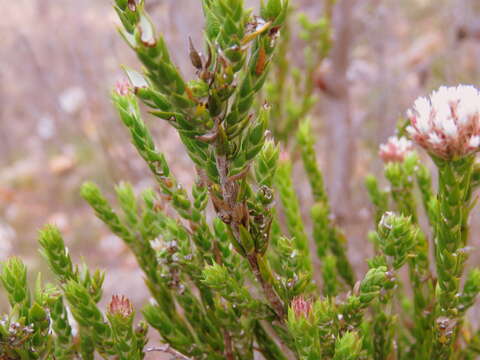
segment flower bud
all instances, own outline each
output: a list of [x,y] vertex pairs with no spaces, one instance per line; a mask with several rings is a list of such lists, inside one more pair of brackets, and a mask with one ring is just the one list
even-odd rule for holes
[[133,312],[133,307],[129,299],[122,295],[122,296],[117,295],[113,295],[111,300],[109,304],[108,305],[108,312],[112,315],[119,315],[125,318],[127,318],[131,316]]
[[312,301],[308,300],[301,296],[298,296],[293,299],[291,303],[291,307],[297,317],[300,317],[307,318],[310,314],[312,310]]
[[404,137],[400,137],[392,136],[387,141],[385,144],[380,145],[379,152],[380,157],[384,163],[393,162],[403,162],[405,158],[413,149],[413,143]]
[[124,79],[116,82],[115,87],[115,92],[120,96],[124,96],[128,95],[131,91],[132,90],[129,81]]

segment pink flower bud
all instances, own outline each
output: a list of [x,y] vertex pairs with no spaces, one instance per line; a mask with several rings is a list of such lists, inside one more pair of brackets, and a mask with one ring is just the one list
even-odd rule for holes
[[291,305],[292,308],[297,318],[298,317],[302,317],[307,318],[309,315],[312,309],[312,303],[310,300],[306,300],[305,298],[301,296],[297,296],[292,300]]
[[385,163],[390,162],[403,162],[405,158],[413,149],[413,143],[404,137],[399,138],[395,136],[391,136],[385,144],[381,144],[379,150],[379,156]]
[[412,109],[407,112],[407,116],[410,121],[407,131],[413,140],[434,156],[448,160],[468,156],[480,150],[480,93],[474,86],[460,85],[456,87],[441,87],[435,91],[427,98],[421,97],[416,100]]
[[130,316],[133,312],[133,307],[129,299],[122,295],[122,296],[117,295],[113,295],[111,300],[109,304],[108,305],[108,312],[113,315],[121,315],[121,316],[126,318]]
[[124,79],[116,82],[115,86],[115,90],[117,94],[121,96],[125,96],[129,94],[130,93],[132,89],[130,83],[128,82],[129,81]]

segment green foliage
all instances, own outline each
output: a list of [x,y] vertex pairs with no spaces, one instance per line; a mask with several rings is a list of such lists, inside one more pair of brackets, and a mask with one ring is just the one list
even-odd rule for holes
[[305,266],[310,269],[312,268],[309,258],[308,243],[308,239],[304,227],[301,214],[300,205],[293,187],[291,164],[289,160],[283,160],[280,164],[277,174],[276,179],[279,196],[283,206],[288,230],[290,234],[293,238],[297,248],[303,257],[305,257]]
[[[265,87],[265,93],[272,105],[272,117],[276,120],[271,125],[271,129],[276,139],[283,142],[288,143],[292,138],[300,124],[311,112],[318,100],[314,90],[316,86],[315,79],[317,78],[316,73],[329,52],[332,44],[331,13],[331,4],[329,0],[324,13],[318,19],[312,20],[305,14],[296,12],[294,8],[296,4],[292,3],[286,15],[286,19],[279,42],[278,50],[272,65],[272,74]],[[296,66],[291,62],[292,53],[297,50],[297,43],[303,44],[302,69]],[[298,35],[294,30],[297,25],[300,29]]]
[[[300,147],[303,163],[310,185],[313,199],[315,203],[311,209],[311,215],[313,223],[313,237],[317,247],[317,253],[321,260],[330,252],[334,256],[338,275],[351,287],[354,285],[355,279],[351,265],[346,254],[346,240],[342,231],[334,222],[329,206],[328,197],[324,185],[323,176],[316,159],[316,154],[314,148],[314,139],[312,133],[312,128],[308,120],[300,125],[297,135],[298,143]],[[333,273],[324,271],[324,275],[330,276]],[[324,277],[324,282],[333,281]]]
[[[479,184],[480,172],[473,155],[448,160],[431,155],[438,170],[439,190],[433,190],[431,173],[413,151],[386,161],[384,174],[390,188],[383,190],[374,176],[366,178],[366,186],[374,207],[375,229],[370,235],[376,255],[368,261],[368,271],[358,281],[348,258],[347,238],[332,214],[316,152],[311,123],[303,118],[313,105],[313,72],[330,47],[330,20],[333,1],[327,1],[325,15],[315,23],[301,17],[302,38],[307,42],[305,73],[286,74],[290,32],[286,22],[293,12],[286,0],[261,1],[259,17],[244,7],[243,0],[202,0],[205,19],[204,51],[190,40],[189,55],[196,77],[186,80],[170,57],[164,38],[158,34],[146,12],[143,1],[115,0],[114,6],[122,25],[119,32],[144,65],[141,73],[125,67],[129,83],[119,83],[111,98],[136,150],[150,170],[157,185],[138,194],[129,183],[120,183],[115,189],[115,201],[111,201],[90,181],[81,186],[81,194],[104,224],[123,241],[136,258],[152,300],[140,310],[144,320],[135,325],[135,312],[129,299],[115,294],[104,311],[101,306],[105,273],[74,264],[59,230],[49,224],[38,234],[42,254],[56,278],[56,285],[44,284],[38,276],[34,291],[30,291],[25,264],[16,257],[3,263],[0,278],[11,308],[0,323],[0,359],[23,359],[144,359],[146,351],[161,351],[177,359],[322,359],[473,359],[480,351],[480,331],[472,331],[466,314],[480,292],[480,270],[471,268],[463,282],[468,254],[468,218],[475,204],[473,193]],[[176,130],[193,164],[197,180],[191,189],[181,187],[142,116],[139,99],[151,115],[165,120]],[[284,142],[297,126],[296,140],[311,194],[310,220],[305,218],[292,173],[293,164],[271,136],[269,128]],[[163,345],[146,349],[148,329],[157,332]],[[422,214],[427,219],[432,231],[422,231]],[[434,256],[431,260],[429,233],[432,237]],[[292,81],[295,94],[286,91]],[[415,199],[421,198],[424,215]],[[267,93],[270,105],[260,97]]]
[[133,326],[134,314],[132,306],[129,300],[124,297],[113,296],[112,300],[109,305],[107,316],[111,328],[115,351],[119,359],[123,360],[132,359],[130,360],[143,359],[144,355],[143,348],[146,342],[145,334],[146,334],[144,322],[140,324],[137,331],[133,331]]
[[414,256],[413,252],[417,240],[418,232],[411,224],[411,219],[404,216],[396,216],[392,213],[387,212],[380,221],[377,235],[376,236],[376,242],[379,246],[381,251],[387,258],[387,263],[390,263],[394,270],[397,270],[403,266],[407,260],[408,257]]
[[37,289],[33,295],[29,289],[27,282],[27,269],[23,262],[17,258],[10,258],[3,266],[0,278],[4,288],[6,290],[11,308],[10,313],[6,315],[0,323],[0,357],[8,359],[40,359],[48,355],[52,346],[52,339],[47,336],[49,331],[49,319],[45,304],[49,296],[49,291],[40,287],[40,276],[37,281]]
[[347,332],[336,342],[335,347],[335,354],[333,358],[335,360],[352,360],[361,358],[362,354],[361,342],[358,335],[355,333]]

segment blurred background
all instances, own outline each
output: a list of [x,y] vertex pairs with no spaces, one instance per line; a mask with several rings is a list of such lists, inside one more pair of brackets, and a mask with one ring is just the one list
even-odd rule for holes
[[[107,270],[105,293],[107,299],[113,293],[125,293],[139,306],[146,300],[147,294],[134,260],[118,238],[114,237],[97,219],[79,195],[79,186],[86,180],[94,180],[111,197],[114,185],[123,180],[132,182],[139,189],[153,184],[148,169],[135,152],[110,102],[109,94],[115,82],[122,77],[121,65],[140,66],[134,56],[115,31],[116,15],[109,0],[0,0],[3,5],[0,23],[0,261],[11,255],[21,256],[29,266],[32,275],[40,269],[48,280],[50,276],[37,249],[37,232],[44,223],[53,223],[59,226],[75,259]],[[466,83],[480,85],[480,2],[473,0],[340,0],[333,10],[333,46],[327,58],[316,64],[314,93],[317,99],[310,113],[316,134],[319,157],[337,218],[346,228],[349,239],[349,251],[360,272],[366,268],[364,260],[370,250],[366,236],[373,223],[362,179],[370,172],[381,175],[382,166],[377,157],[378,145],[394,132],[396,123],[415,98],[442,84]],[[147,6],[158,29],[163,33],[175,60],[186,78],[194,73],[188,59],[188,36],[201,45],[202,16],[200,0],[147,0]],[[186,187],[193,181],[190,163],[175,132],[159,120],[145,117],[155,136],[158,148],[164,152],[175,174]],[[302,68],[304,42],[298,36],[297,15],[303,11],[312,21],[320,17],[325,9],[321,0],[294,0],[288,63]],[[309,207],[309,189],[305,185],[301,165],[295,168],[297,190],[307,215]],[[474,253],[470,261],[478,263],[480,257]],[[478,229],[473,232],[474,243],[478,243]],[[294,152],[294,140],[285,145]],[[254,6],[258,1],[246,1]]]

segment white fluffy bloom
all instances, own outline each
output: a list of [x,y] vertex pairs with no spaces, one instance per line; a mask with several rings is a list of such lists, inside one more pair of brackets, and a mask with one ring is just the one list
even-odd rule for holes
[[469,146],[473,148],[476,148],[480,146],[480,136],[477,135],[470,138],[469,142]]
[[413,143],[404,137],[399,137],[393,136],[387,139],[387,143],[380,145],[379,151],[379,155],[384,162],[403,162],[407,154],[413,150]]
[[412,139],[432,154],[441,158],[450,159],[467,156],[480,150],[480,92],[475,87],[468,85],[461,85],[454,87],[448,87],[442,86],[428,97],[419,97],[414,103],[413,107],[407,111],[407,116],[410,121],[407,131]]

